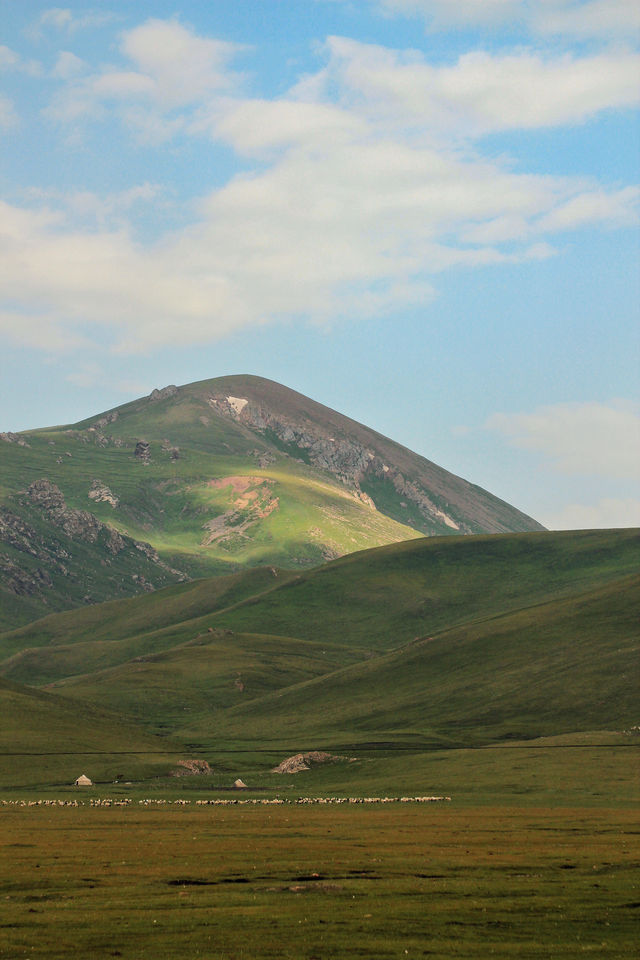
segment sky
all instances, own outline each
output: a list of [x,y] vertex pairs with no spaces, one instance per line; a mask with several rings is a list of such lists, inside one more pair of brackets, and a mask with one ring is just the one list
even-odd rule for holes
[[53,6],[34,0],[0,0],[0,430],[14,431],[80,420],[166,385],[246,372],[277,380],[385,434],[519,507],[552,529],[640,525],[640,294],[638,209],[640,196],[640,6],[627,0],[121,0]]

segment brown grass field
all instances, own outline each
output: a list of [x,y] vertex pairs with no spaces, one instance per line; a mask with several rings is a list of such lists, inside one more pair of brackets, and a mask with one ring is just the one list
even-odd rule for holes
[[140,958],[172,960],[200,957],[210,960],[444,957],[597,958],[628,960],[636,955],[640,904],[640,830],[636,812],[630,808],[457,807],[452,804],[368,806],[166,806],[90,807],[75,807],[3,807],[0,811],[0,957],[5,958]]

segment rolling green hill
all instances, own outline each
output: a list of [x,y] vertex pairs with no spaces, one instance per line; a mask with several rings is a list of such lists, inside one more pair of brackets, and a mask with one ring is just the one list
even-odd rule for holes
[[199,577],[225,574],[263,565],[302,570],[355,551],[427,535],[494,533],[542,529],[536,522],[499,499],[356,422],[278,384],[257,377],[237,376],[154,390],[150,395],[76,424],[0,436],[0,579],[1,627],[10,628],[57,611],[136,594]]
[[150,595],[56,615],[0,636],[0,673],[7,678],[42,686],[77,703],[80,714],[87,703],[209,751],[234,746],[245,749],[342,749],[369,744],[452,747],[597,730],[617,730],[637,724],[638,652],[636,634],[639,546],[638,531],[619,530],[422,539],[353,554],[301,574],[281,574],[273,568],[174,586]]
[[[269,730],[269,737],[337,747],[371,741],[439,743],[455,746],[590,730],[617,730],[631,725],[637,717],[640,645],[636,634],[640,577],[635,575],[563,600],[538,604],[516,612],[472,622],[411,643],[401,649],[232,709],[218,722],[218,733],[251,740],[259,729]],[[83,696],[96,688],[78,683]]]

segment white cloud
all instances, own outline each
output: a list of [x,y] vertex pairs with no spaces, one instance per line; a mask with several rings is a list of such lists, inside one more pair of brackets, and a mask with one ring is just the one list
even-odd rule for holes
[[591,223],[599,222],[622,226],[637,223],[637,204],[640,199],[640,187],[628,187],[611,193],[601,190],[581,192],[542,218],[535,228],[546,233],[579,228]]
[[423,17],[426,21],[438,26],[491,24],[517,15],[522,4],[522,0],[452,0],[402,0],[373,0],[383,12],[393,15],[416,16]]
[[47,30],[56,30],[73,33],[79,30],[100,27],[114,20],[115,14],[109,11],[90,11],[80,16],[76,16],[70,8],[62,8],[56,7],[45,10],[34,22],[29,32],[33,38],[38,39]]
[[[150,184],[101,198],[85,191],[49,199],[64,207],[64,212],[36,212],[5,206],[5,295],[31,318],[17,332],[23,339],[30,329],[36,344],[43,324],[79,330],[96,325],[107,327],[120,348],[133,350],[162,343],[207,341],[248,325],[285,318],[304,317],[324,323],[340,317],[381,315],[433,297],[432,275],[455,265],[473,266],[514,262],[548,256],[553,252],[545,242],[504,250],[488,245],[469,246],[458,239],[475,222],[512,217],[526,222],[556,207],[565,187],[553,179],[515,175],[493,164],[393,141],[379,142],[369,136],[310,142],[303,124],[300,143],[286,148],[263,172],[239,176],[201,201],[198,222],[164,235],[156,244],[135,243],[126,218],[135,203],[157,202],[158,189]],[[246,139],[238,123],[231,126],[237,143]]]
[[155,86],[151,77],[134,71],[113,71],[93,78],[86,85],[87,93],[101,101],[116,100],[124,100],[153,97],[155,92]]
[[[338,37],[327,40],[327,67],[296,85],[287,97],[276,100],[224,101],[238,84],[238,76],[229,71],[229,62],[239,48],[232,44],[200,37],[176,21],[151,20],[122,35],[121,52],[128,62],[124,68],[108,68],[68,83],[55,97],[47,114],[65,123],[83,116],[97,116],[106,105],[120,110],[121,118],[141,129],[144,110],[162,135],[170,135],[181,129],[195,133],[207,129],[231,140],[240,150],[251,153],[296,141],[351,136],[356,125],[374,121],[379,131],[436,140],[440,138],[466,140],[503,130],[540,128],[582,122],[605,110],[626,108],[640,102],[640,55],[622,49],[579,57],[567,55],[544,56],[527,50],[495,55],[481,51],[465,54],[453,65],[432,66],[420,53],[395,50]],[[162,129],[168,114],[175,126]],[[65,59],[62,69],[79,66]]]
[[640,500],[633,498],[604,498],[593,504],[570,504],[561,509],[542,516],[541,521],[548,529],[556,530],[634,527],[640,527]]
[[231,143],[235,150],[247,156],[257,156],[270,155],[275,151],[293,147],[325,150],[327,143],[344,143],[367,134],[367,122],[354,113],[331,104],[288,100],[223,100],[208,111],[203,111],[191,127],[193,132],[209,131],[213,137]]
[[91,191],[76,191],[59,197],[76,222],[80,220],[93,223],[101,229],[118,227],[126,227],[125,215],[140,204],[158,203],[163,190],[158,184],[145,183],[120,191],[101,196]]
[[640,200],[640,188],[634,186],[612,191],[598,190],[580,190],[575,195],[561,201],[541,217],[528,219],[518,215],[507,215],[472,225],[462,232],[462,240],[475,244],[504,244],[512,240],[579,229],[596,223],[615,228],[638,224],[638,204]]
[[513,414],[495,413],[487,422],[486,427],[504,434],[515,446],[541,453],[557,472],[569,475],[600,476],[623,479],[640,477],[640,415],[634,407],[622,404],[615,405],[593,402],[560,404],[541,408],[529,414]]
[[70,8],[50,8],[41,14],[37,21],[37,27],[52,27],[58,29],[66,28],[70,26],[73,19]]
[[8,70],[15,69],[19,64],[21,59],[17,53],[5,45],[0,45],[0,70]]
[[151,20],[123,35],[122,51],[137,67],[141,75],[150,79],[153,85],[153,97],[166,108],[173,108],[203,100],[213,92],[228,88],[232,82],[226,65],[239,48],[234,44],[222,41],[200,37],[176,21]]
[[575,2],[575,0],[545,0],[532,10],[532,24],[539,32],[580,38],[597,37],[619,37],[626,40],[639,39],[637,34],[640,29],[640,7],[635,0],[588,0],[588,2]]
[[500,24],[522,26],[535,33],[582,38],[598,37],[603,38],[619,37],[628,41],[640,28],[640,8],[635,0],[369,0],[387,15],[423,18],[427,27],[443,29],[450,28],[459,29]]
[[69,51],[61,51],[58,56],[57,60],[52,72],[53,76],[62,79],[70,79],[86,71],[87,65],[85,61]]
[[540,128],[582,122],[604,110],[625,108],[640,102],[640,55],[625,50],[582,57],[566,55],[547,57],[526,50],[515,53],[494,55],[481,51],[465,54],[452,66],[433,66],[416,52],[406,53],[334,36],[328,43],[330,58],[323,76],[326,91],[338,85],[344,103],[357,111],[385,120],[389,126],[407,126],[421,132],[439,132],[466,139],[504,130]]
[[237,76],[228,70],[228,63],[239,48],[234,44],[218,40],[202,38],[178,22],[150,19],[140,26],[122,34],[120,49],[127,63],[125,68],[106,67],[89,75],[73,78],[57,92],[44,112],[49,119],[61,123],[71,124],[83,119],[100,120],[105,117],[107,109],[116,111],[122,120],[140,139],[150,143],[161,143],[185,128],[185,118],[175,115],[176,110],[187,111],[203,107],[211,98],[229,90],[237,81]]
[[[41,211],[5,206],[4,283],[8,300],[24,319],[18,330],[7,320],[7,333],[39,343],[42,329],[87,337],[96,326],[104,327],[118,350],[137,350],[157,344],[203,342],[254,324],[304,317],[325,324],[337,318],[392,313],[433,297],[433,274],[451,267],[521,262],[554,255],[549,239],[554,232],[589,224],[629,222],[638,191],[626,188],[610,191],[584,180],[514,173],[505,163],[485,159],[465,139],[502,125],[561,122],[627,102],[631,66],[627,56],[542,59],[525,51],[508,57],[485,54],[462,58],[451,67],[434,67],[421,56],[335,38],[328,43],[326,67],[296,85],[288,95],[274,100],[233,97],[236,78],[226,67],[237,47],[198,36],[176,21],[150,20],[121,37],[121,51],[127,62],[68,80],[51,106],[50,115],[73,124],[115,114],[149,144],[179,135],[210,137],[261,163],[201,199],[192,223],[144,244],[134,239],[135,204],[159,198],[153,184],[102,197],[84,191],[43,198]],[[593,84],[590,74],[597,69],[609,71],[606,84]]]
[[0,71],[10,72],[12,71],[32,76],[39,76],[42,72],[42,66],[38,61],[32,60],[25,60],[18,54],[10,48],[5,45],[0,45]]

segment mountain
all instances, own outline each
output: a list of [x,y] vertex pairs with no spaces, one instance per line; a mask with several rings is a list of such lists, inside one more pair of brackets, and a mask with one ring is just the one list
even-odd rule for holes
[[541,530],[540,525],[510,505],[370,429],[279,384],[253,376],[234,376],[153,390],[150,395],[72,425],[0,435],[0,566],[3,627],[17,626],[54,611],[152,590],[177,582],[265,565],[301,570],[355,551],[426,535],[453,535]]
[[420,539],[357,553],[305,572],[249,571],[226,578],[172,586],[154,594],[55,615],[0,636],[0,675],[7,680],[35,685],[75,702],[80,718],[88,704],[139,724],[148,732],[186,740],[197,750],[244,749],[339,749],[382,743],[397,747],[461,746],[588,731],[628,729],[637,722],[637,645],[635,620],[640,583],[638,531],[616,530]]

